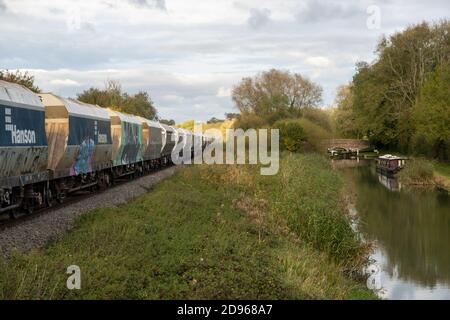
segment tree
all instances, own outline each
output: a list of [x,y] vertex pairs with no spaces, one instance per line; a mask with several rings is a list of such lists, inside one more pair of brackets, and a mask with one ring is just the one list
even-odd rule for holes
[[224,122],[224,120],[216,118],[217,117],[212,117],[211,119],[207,121],[207,124],[213,124],[217,123]]
[[155,119],[157,113],[152,101],[148,93],[140,90],[137,94],[133,95],[124,94],[124,102],[121,110],[130,114],[139,115],[148,119]]
[[92,87],[77,95],[78,100],[86,103],[95,104],[104,107],[109,107],[117,111],[144,117],[148,119],[157,119],[157,111],[153,104],[152,100],[147,92],[141,91],[133,95],[127,93],[123,93],[120,83],[116,81],[110,80],[105,85],[104,90]]
[[239,119],[240,115],[239,113],[225,113],[225,116],[227,120]]
[[352,84],[340,86],[337,90],[337,93],[335,101],[336,106],[337,106],[334,112],[334,118],[336,130],[339,134],[346,138],[360,138],[361,133],[361,129],[359,127],[353,107],[353,91]]
[[170,126],[174,126],[176,124],[174,120],[170,119],[172,120],[160,119],[159,122],[163,124],[169,125]]
[[302,109],[309,107],[317,107],[322,101],[322,88],[299,74],[273,69],[266,72],[262,72],[253,78],[243,78],[241,82],[232,89],[232,98],[235,104],[242,116],[253,114],[263,118],[270,124],[274,123],[278,119],[301,115]]
[[36,93],[40,93],[40,89],[39,87],[35,85],[35,80],[34,76],[29,74],[28,71],[23,72],[19,70],[12,72],[8,70],[0,70],[0,80],[2,80],[10,82],[19,84],[26,87],[27,88]]
[[416,137],[423,137],[427,143],[433,150],[433,156],[440,158],[442,160],[449,160],[450,156],[450,65],[442,65],[434,72],[424,84],[421,90],[418,100],[413,109],[413,118],[416,128]]
[[363,63],[357,64],[357,72],[354,77],[352,90],[353,100],[353,112],[355,116],[355,120],[372,142],[384,147],[395,148],[406,151],[414,134],[415,127],[411,116],[413,107],[417,102],[422,86],[439,65],[450,63],[450,23],[447,19],[436,24],[429,24],[425,22],[408,28],[380,41],[377,48],[377,59],[371,64]]

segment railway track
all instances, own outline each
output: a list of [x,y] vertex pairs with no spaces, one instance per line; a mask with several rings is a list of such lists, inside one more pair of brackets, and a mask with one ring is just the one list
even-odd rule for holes
[[104,208],[113,208],[124,204],[152,190],[155,185],[174,174],[181,166],[169,166],[135,179],[122,181],[109,188],[94,193],[84,192],[79,192],[71,197],[66,199],[64,203],[56,205],[50,208],[37,210],[33,213],[28,215],[23,215],[14,220],[3,220],[0,224],[0,255],[6,258],[8,258],[14,250],[25,253],[31,250],[45,247],[50,240],[60,239],[75,226],[75,221],[81,216],[97,209]]
[[73,193],[68,197],[64,199],[64,202],[60,203],[54,201],[51,207],[44,207],[36,210],[32,213],[26,213],[24,212],[16,215],[14,219],[10,218],[8,214],[4,214],[0,215],[0,233],[6,229],[13,228],[18,225],[27,221],[35,219],[42,215],[48,214],[50,212],[56,211],[61,209],[72,204],[94,197],[98,196],[101,194],[127,184],[132,183],[136,180],[146,176],[150,176],[169,168],[174,165],[170,165],[165,167],[160,168],[140,177],[136,178],[125,177],[120,179],[116,179],[114,184],[107,188],[98,189],[94,191],[79,190],[79,191]]

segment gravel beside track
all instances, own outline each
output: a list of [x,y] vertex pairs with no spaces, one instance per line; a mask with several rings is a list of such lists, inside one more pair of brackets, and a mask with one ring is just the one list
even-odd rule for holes
[[148,192],[155,185],[164,179],[174,174],[179,167],[172,166],[138,179],[121,184],[96,194],[91,194],[78,200],[64,204],[53,209],[49,209],[42,213],[31,216],[27,219],[16,221],[0,230],[0,254],[7,258],[14,249],[25,252],[35,248],[40,248],[46,245],[49,240],[57,239],[69,231],[73,226],[76,218],[94,209],[105,207],[114,207],[126,203],[132,199]]

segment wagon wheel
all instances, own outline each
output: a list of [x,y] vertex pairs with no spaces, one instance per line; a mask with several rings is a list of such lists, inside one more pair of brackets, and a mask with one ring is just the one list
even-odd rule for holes
[[45,191],[45,203],[47,206],[48,207],[52,207],[53,205],[53,193],[51,189],[52,188],[45,188],[44,193]]
[[25,209],[26,214],[32,214],[34,213],[34,209],[33,202],[31,205],[27,205]]
[[14,220],[18,217],[19,213],[19,210],[17,209],[13,209],[9,211],[9,215],[10,219]]
[[112,180],[110,175],[109,174],[105,174],[104,179],[104,183],[106,187],[110,187],[112,184]]
[[58,195],[57,193],[56,199],[59,204],[62,204],[64,201],[64,197],[63,193],[59,193]]

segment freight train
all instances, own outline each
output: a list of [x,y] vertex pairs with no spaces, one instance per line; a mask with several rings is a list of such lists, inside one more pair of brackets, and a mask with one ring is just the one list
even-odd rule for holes
[[[7,213],[13,218],[20,210],[29,213],[38,208],[50,207],[56,202],[62,203],[71,193],[84,189],[92,190],[106,188],[121,178],[133,178],[171,164],[171,156],[177,144],[181,143],[185,146],[188,141],[192,141],[190,151],[192,158],[195,150],[203,149],[212,140],[202,135],[196,135],[190,131],[173,127],[140,117],[119,112],[71,99],[66,99],[50,93],[37,94],[20,85],[0,80],[0,214]],[[187,151],[185,147],[180,152],[180,156]]]

